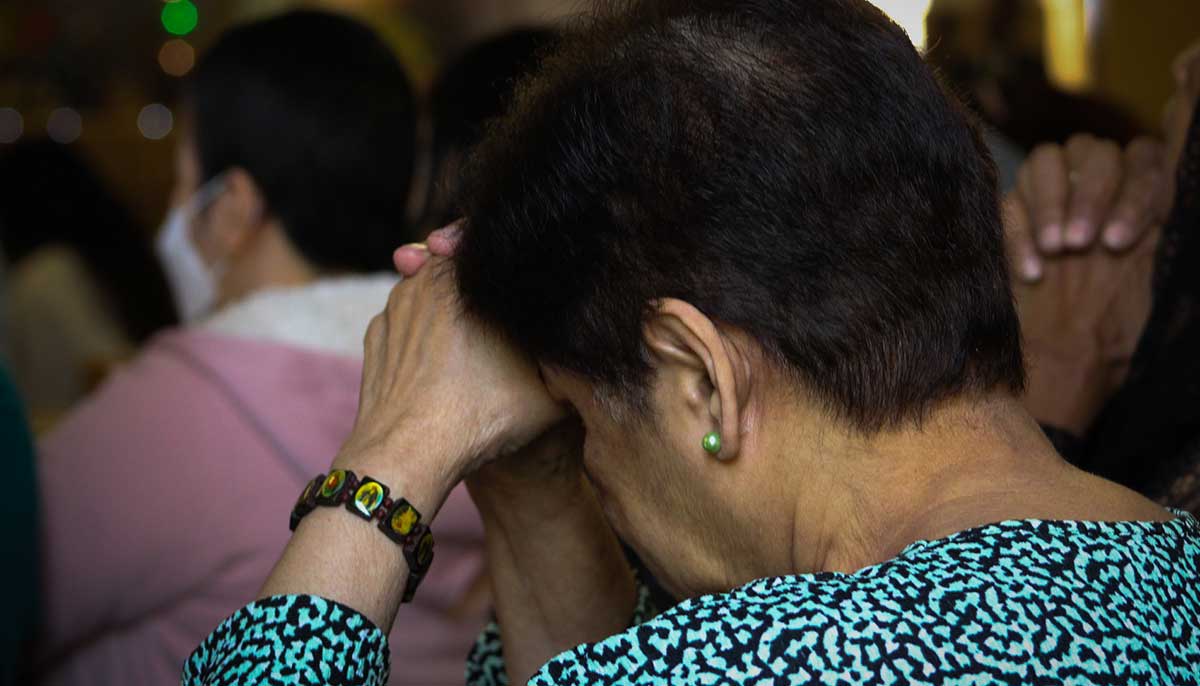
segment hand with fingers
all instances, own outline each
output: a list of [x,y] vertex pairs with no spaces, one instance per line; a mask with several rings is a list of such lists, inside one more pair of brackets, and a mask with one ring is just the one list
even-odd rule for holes
[[[496,616],[504,647],[504,664],[510,683],[522,683],[551,657],[573,646],[607,636],[624,628],[637,600],[636,582],[618,540],[607,522],[584,471],[582,461],[584,430],[578,419],[560,410],[558,414],[542,413],[537,422],[522,425],[541,432],[523,431],[521,441],[508,443],[519,448],[502,452],[495,459],[478,461],[466,477],[466,485],[484,523],[488,568]],[[440,261],[454,256],[460,240],[460,225],[456,224],[431,233],[425,244],[404,246],[394,253],[395,267],[408,279],[420,279]],[[469,392],[477,392],[477,385],[468,385]],[[524,383],[535,382],[523,373]]]
[[358,463],[387,462],[391,455],[411,456],[403,442],[414,434],[439,447],[436,455],[425,455],[417,468],[434,473],[446,490],[487,462],[515,451],[541,435],[565,417],[562,409],[547,393],[534,363],[463,313],[455,287],[451,259],[457,239],[456,226],[431,235],[428,245],[407,245],[394,252],[395,265],[406,278],[392,290],[386,309],[372,320],[365,337],[363,377],[358,417],[341,455]]
[[[1040,282],[1033,284],[1017,282],[1015,290],[1027,363],[1026,409],[1041,423],[1065,430],[1079,437],[1085,436],[1105,403],[1123,382],[1150,311],[1152,274],[1157,231],[1152,229],[1132,250],[1119,254],[1095,245],[1086,251],[1046,261]],[[1006,212],[1018,211],[1010,202],[1006,204]]]
[[[582,440],[582,432],[576,420],[562,416],[561,413],[547,413],[536,427],[545,432],[536,434],[520,433],[521,440],[516,443],[509,442],[503,456],[486,466],[481,463],[467,482],[477,502],[495,492],[503,492],[509,497],[519,490],[527,490],[541,498],[547,498],[554,492],[562,491],[566,496],[575,497],[574,489],[580,485],[582,472],[579,462]],[[460,223],[455,223],[431,233],[424,244],[405,245],[395,251],[393,258],[396,268],[407,279],[418,279],[435,262],[454,257],[461,235]],[[541,389],[540,378],[528,377],[524,381]],[[545,418],[558,419],[558,423],[546,424]],[[547,488],[551,482],[564,488]]]
[[1035,149],[1018,173],[1017,187],[1005,200],[1005,231],[1014,271],[1020,281],[1035,282],[1043,277],[1048,259],[1088,250],[1098,243],[1108,250],[1117,253],[1130,250],[1165,220],[1172,197],[1172,176],[1163,143],[1147,137],[1137,138],[1122,150],[1116,143],[1083,134],[1072,137],[1065,145],[1045,144]]

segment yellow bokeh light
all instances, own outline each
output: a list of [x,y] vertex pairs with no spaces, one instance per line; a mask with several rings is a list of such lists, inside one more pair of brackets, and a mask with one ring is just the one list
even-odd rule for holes
[[1088,54],[1087,21],[1087,9],[1084,0],[1041,0],[1045,23],[1044,46],[1048,76],[1058,85],[1068,90],[1083,91],[1091,84],[1091,73]]
[[926,35],[925,22],[933,0],[869,0],[876,6],[882,10],[906,32],[918,50],[924,51],[926,47]]

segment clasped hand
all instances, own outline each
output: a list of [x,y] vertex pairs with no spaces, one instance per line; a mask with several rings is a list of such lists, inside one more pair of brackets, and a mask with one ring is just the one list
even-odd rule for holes
[[1024,404],[1040,422],[1084,436],[1110,396],[1122,384],[1151,307],[1151,276],[1160,225],[1169,211],[1172,175],[1160,144],[1150,139],[1137,139],[1123,150],[1114,143],[1085,135],[1072,138],[1065,146],[1049,144],[1037,147],[1020,171],[1018,187],[1004,201],[1004,219],[1010,259],[1017,278],[1015,286],[1029,374]]
[[[396,250],[395,264],[405,278],[391,292],[386,309],[372,320],[365,337],[363,377],[357,418],[352,432],[336,461],[342,465],[408,476],[419,473],[421,482],[436,484],[427,499],[438,506],[452,487],[488,463],[521,450],[567,418],[564,409],[548,395],[535,363],[464,313],[455,285],[452,257],[460,235],[457,225],[433,233],[426,245],[408,245]],[[573,441],[578,435],[566,432]]]

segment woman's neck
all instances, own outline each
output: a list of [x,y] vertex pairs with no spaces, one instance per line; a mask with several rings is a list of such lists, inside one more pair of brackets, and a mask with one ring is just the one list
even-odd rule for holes
[[219,288],[217,308],[239,301],[257,292],[270,288],[286,288],[307,285],[320,277],[319,271],[300,254],[288,240],[281,226],[274,220],[263,227],[249,244],[231,262],[222,277]]
[[1058,455],[1016,397],[998,396],[951,404],[938,410],[919,428],[888,432],[867,438],[823,431],[820,445],[805,451],[805,458],[818,462],[785,471],[806,476],[795,480],[791,503],[793,526],[789,552],[792,574],[825,571],[851,572],[892,558],[914,541],[936,539],[964,529],[1009,519],[1168,519],[1170,514],[1135,493],[1073,468]]

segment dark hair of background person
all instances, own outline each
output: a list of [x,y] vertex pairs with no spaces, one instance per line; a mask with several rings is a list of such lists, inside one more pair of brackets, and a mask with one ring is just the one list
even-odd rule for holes
[[466,307],[540,361],[573,371],[642,405],[649,366],[642,345],[643,317],[654,298],[677,297],[761,344],[777,367],[851,426],[866,432],[921,419],[937,403],[952,396],[1001,388],[1018,392],[1025,382],[1019,328],[1009,285],[993,164],[970,115],[940,84],[899,28],[864,0],[755,1],[667,0],[638,2],[598,23],[594,30],[571,36],[520,91],[514,109],[475,150],[463,198],[468,220],[457,260],[459,285]]
[[460,182],[459,175],[464,156],[482,139],[487,123],[503,114],[510,105],[516,83],[536,70],[541,58],[554,46],[555,32],[549,29],[526,27],[504,32],[473,45],[452,61],[438,76],[431,90],[430,105],[433,123],[433,182],[423,224],[437,226],[443,225],[459,217],[455,209],[448,204]]
[[207,180],[233,167],[243,168],[259,186],[271,213],[280,220],[289,239],[304,257],[318,268],[333,271],[369,271],[390,269],[393,249],[411,238],[404,216],[413,169],[416,119],[413,86],[396,56],[371,29],[344,16],[316,11],[295,11],[231,29],[201,59],[186,91],[203,178]]
[[129,339],[140,344],[158,330],[176,323],[176,316],[165,278],[152,249],[148,234],[82,158],[72,148],[44,139],[27,139],[0,150],[0,188],[4,188],[0,206],[0,235],[6,260],[14,265],[44,246],[62,245],[76,252],[100,286]]
[[1186,147],[1179,163],[1173,208],[1162,230],[1155,266],[1152,309],[1132,360],[1127,378],[1095,422],[1080,454],[1072,456],[1081,466],[1173,506],[1200,512],[1200,354],[1200,318],[1196,317],[1200,296],[1200,171],[1200,109],[1196,110],[1189,130]]
[[950,3],[957,11],[945,11],[935,3],[926,22],[929,48],[925,56],[953,85],[959,96],[990,125],[1011,141],[1028,150],[1043,142],[1063,142],[1076,133],[1085,132],[1125,144],[1143,132],[1133,115],[1114,103],[1093,95],[1067,92],[1050,81],[1042,54],[1027,52],[1020,37],[1029,16],[1044,24],[1044,13],[1036,0],[975,0],[979,4],[969,6],[972,11],[983,13],[980,20],[987,27],[986,44],[989,48],[984,56],[973,58],[959,52],[956,34],[963,30],[962,4]]

